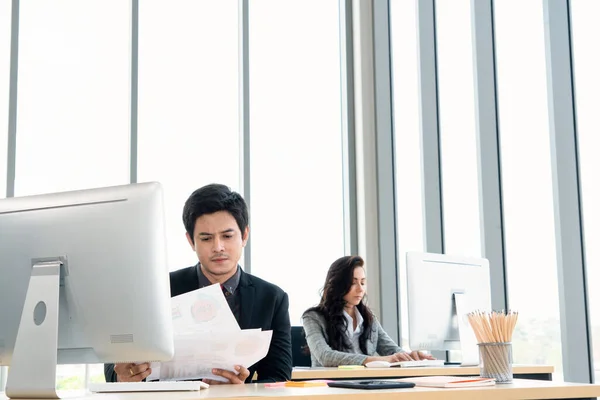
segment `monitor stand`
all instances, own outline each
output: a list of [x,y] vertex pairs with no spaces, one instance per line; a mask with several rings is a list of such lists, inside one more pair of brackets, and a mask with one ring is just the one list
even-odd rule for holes
[[9,370],[6,388],[6,395],[10,398],[18,399],[27,398],[59,398],[55,389],[58,340],[58,312],[61,277],[61,270],[66,271],[66,257],[56,257],[49,259],[39,259],[33,260],[33,266]]
[[477,342],[474,332],[468,320],[467,314],[472,311],[467,309],[466,295],[463,293],[454,293],[455,308],[457,313],[457,317],[459,334],[462,360],[461,366],[475,366],[479,365],[479,358]]
[[457,360],[453,356],[455,352],[453,351],[448,350],[444,351],[440,351],[441,355],[439,358],[444,357],[445,361],[446,360],[444,365],[459,366],[461,366],[461,361]]

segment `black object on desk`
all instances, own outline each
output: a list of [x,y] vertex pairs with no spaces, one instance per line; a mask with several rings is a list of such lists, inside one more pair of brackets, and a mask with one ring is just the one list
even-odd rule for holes
[[382,389],[405,388],[412,388],[416,385],[411,382],[404,382],[384,380],[350,380],[346,381],[334,381],[326,383],[330,387],[342,388],[361,389]]

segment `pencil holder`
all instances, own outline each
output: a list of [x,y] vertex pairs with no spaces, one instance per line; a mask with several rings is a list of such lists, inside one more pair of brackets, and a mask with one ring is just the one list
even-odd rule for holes
[[480,365],[480,375],[484,378],[491,378],[495,379],[497,383],[511,383],[513,379],[512,364],[512,345],[510,342],[498,343],[499,342],[493,343],[479,343]]

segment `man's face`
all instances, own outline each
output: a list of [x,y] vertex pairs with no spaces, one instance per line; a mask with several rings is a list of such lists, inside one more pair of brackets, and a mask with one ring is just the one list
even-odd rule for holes
[[204,214],[196,220],[194,232],[194,241],[186,234],[188,241],[196,253],[206,275],[213,280],[217,280],[222,283],[231,276],[235,274],[238,262],[241,257],[242,251],[248,239],[248,230],[247,226],[243,235],[234,218],[229,212],[224,211],[220,211],[210,214]]

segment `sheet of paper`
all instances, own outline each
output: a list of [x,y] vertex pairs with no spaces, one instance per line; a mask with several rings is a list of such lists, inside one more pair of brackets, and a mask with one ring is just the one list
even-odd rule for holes
[[221,377],[212,374],[212,368],[218,368],[233,371],[236,364],[248,368],[266,356],[270,345],[272,331],[263,331],[259,329],[241,330],[224,296],[219,283],[187,293],[172,298],[172,315],[173,319],[175,356],[171,361],[151,364],[152,373],[147,380],[187,380],[207,378],[224,381]]
[[214,367],[235,372],[234,365],[241,365],[248,368],[265,357],[268,352],[273,331],[262,331],[258,329],[251,330],[241,330],[226,332],[212,333],[196,332],[177,335],[175,339],[175,356],[171,361],[159,363],[151,363],[152,373],[147,380],[159,379],[164,380],[198,380],[204,378],[224,381],[222,377],[211,374]]
[[219,284],[215,284],[177,296],[172,298],[172,311],[174,330],[175,334],[182,333],[186,333],[195,330],[201,330],[202,332],[221,331],[240,330],[239,326],[227,303]]

